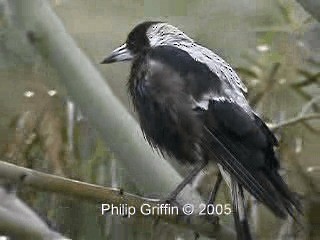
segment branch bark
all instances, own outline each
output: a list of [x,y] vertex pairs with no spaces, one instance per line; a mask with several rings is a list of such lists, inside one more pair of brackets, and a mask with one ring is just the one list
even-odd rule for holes
[[268,124],[271,130],[274,131],[278,130],[280,128],[285,127],[296,124],[302,122],[314,119],[320,119],[320,114],[314,113],[316,114],[311,114],[298,116],[287,120],[279,123],[277,124]]
[[317,19],[318,22],[320,22],[320,1],[316,0],[297,0],[297,1],[305,10],[306,11],[316,19]]
[[264,80],[267,82],[266,85],[263,90],[256,94],[256,95],[250,102],[251,105],[253,106],[257,106],[258,104],[266,95],[268,93],[272,90],[273,87],[276,82],[276,78],[275,77],[280,67],[280,63],[274,63],[272,67],[269,74],[268,75]]
[[[159,200],[143,198],[132,194],[126,193],[119,189],[112,188],[108,188],[52,175],[21,167],[8,163],[0,161],[0,174],[1,178],[17,183],[21,186],[28,186],[42,191],[53,192],[78,198],[82,200],[87,200],[97,204],[113,204],[116,206],[120,206],[120,204],[126,204],[135,208],[136,209],[140,209],[141,205],[146,203],[153,207],[159,204]],[[195,216],[190,217],[188,224],[181,215],[152,215],[148,217],[158,217],[166,222],[190,229],[191,229],[205,236],[228,240],[235,239],[234,231],[215,223],[209,222],[207,218]],[[97,215],[101,215],[101,212],[97,212]],[[139,211],[137,211],[137,215],[139,215]]]
[[55,240],[69,240],[60,234],[52,230],[39,218],[37,214],[32,211],[29,207],[16,197],[15,193],[9,192],[4,188],[0,186],[0,232],[11,237],[15,239],[31,239],[38,240],[42,239]]

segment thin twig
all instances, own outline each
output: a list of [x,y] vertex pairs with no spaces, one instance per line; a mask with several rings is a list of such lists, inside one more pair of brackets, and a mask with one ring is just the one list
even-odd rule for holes
[[318,96],[314,98],[309,101],[309,102],[305,104],[300,113],[300,116],[302,116],[306,114],[313,106],[316,102],[320,100],[320,96]]
[[304,9],[305,10],[319,22],[320,22],[320,5],[318,1],[304,0],[297,0],[297,1]]
[[269,128],[273,131],[275,131],[279,129],[279,128],[286,127],[292,125],[309,120],[316,119],[320,119],[320,114],[307,114],[309,115],[305,115],[292,118],[288,120],[286,120],[277,124],[268,124]]
[[[297,88],[305,87],[311,84],[317,83],[320,76],[320,72],[317,73],[313,75],[312,75],[304,80],[300,82],[294,83],[291,85],[294,87],[299,87]],[[302,73],[301,70],[300,73]]]
[[270,92],[270,91],[274,85],[276,81],[276,80],[275,76],[279,69],[280,65],[280,63],[276,63],[273,65],[268,77],[267,76],[266,81],[268,81],[264,89],[257,94],[250,102],[252,106],[256,106],[267,93]]

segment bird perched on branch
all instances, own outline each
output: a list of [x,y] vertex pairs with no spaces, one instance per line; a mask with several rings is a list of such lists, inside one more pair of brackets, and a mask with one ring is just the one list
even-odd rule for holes
[[195,168],[171,194],[169,199],[174,199],[177,195],[206,165],[210,161],[216,162],[223,177],[230,187],[233,201],[234,216],[239,239],[250,239],[250,234],[245,212],[243,196],[243,188],[265,205],[276,215],[281,218],[285,218],[288,214],[293,216],[296,210],[301,210],[299,202],[278,173],[279,162],[275,155],[274,148],[278,143],[276,138],[263,121],[253,112],[244,95],[247,89],[231,66],[215,53],[197,43],[176,27],[162,22],[145,22],[136,26],[129,34],[125,43],[114,51],[101,62],[104,64],[122,61],[132,61],[131,71],[128,83],[128,87],[133,103],[138,114],[142,130],[151,146],[175,158],[183,163],[195,163]]

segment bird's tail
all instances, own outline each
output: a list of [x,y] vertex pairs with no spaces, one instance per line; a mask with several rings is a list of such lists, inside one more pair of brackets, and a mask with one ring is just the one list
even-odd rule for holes
[[235,226],[237,234],[237,239],[240,240],[250,240],[252,239],[246,211],[245,203],[245,199],[243,191],[243,189],[240,184],[238,184],[236,180],[231,177],[220,165],[218,165],[221,173],[228,186],[230,189],[232,201],[232,205],[234,221]]
[[[267,175],[275,190],[279,196],[279,199],[281,199],[283,207],[290,216],[296,220],[297,220],[295,216],[296,210],[300,213],[302,213],[302,206],[297,194],[289,190],[288,186],[284,181],[277,171],[273,170],[275,171],[273,171]],[[282,216],[278,216],[283,218],[285,218]]]
[[242,187],[235,181],[232,181],[232,188],[231,192],[232,196],[233,212],[234,221],[236,230],[237,232],[237,236],[238,240],[250,240],[252,239],[251,235],[247,216],[245,206],[245,201]]
[[[222,137],[224,141],[223,143],[217,138],[213,132],[208,129],[205,130],[208,135],[206,139],[210,139],[211,142],[206,143],[204,147],[211,146],[207,148],[218,163],[220,171],[228,172],[235,180],[258,200],[268,207],[275,215],[285,220],[288,214],[296,220],[295,216],[296,214],[296,210],[301,213],[302,211],[302,206],[296,194],[290,191],[287,185],[277,171],[279,167],[268,168],[268,167],[257,169],[253,171],[243,165],[239,159],[234,156],[240,151],[239,146],[228,139]],[[274,154],[272,151],[269,157],[275,158]],[[278,162],[277,160],[269,162]],[[227,145],[229,149],[224,146]]]

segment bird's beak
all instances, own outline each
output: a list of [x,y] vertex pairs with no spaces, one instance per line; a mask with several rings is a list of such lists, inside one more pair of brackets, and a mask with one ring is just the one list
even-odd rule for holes
[[102,64],[107,64],[115,62],[125,61],[129,61],[129,60],[133,59],[133,56],[128,49],[126,43],[121,46],[115,49],[109,56],[105,57],[101,63]]

